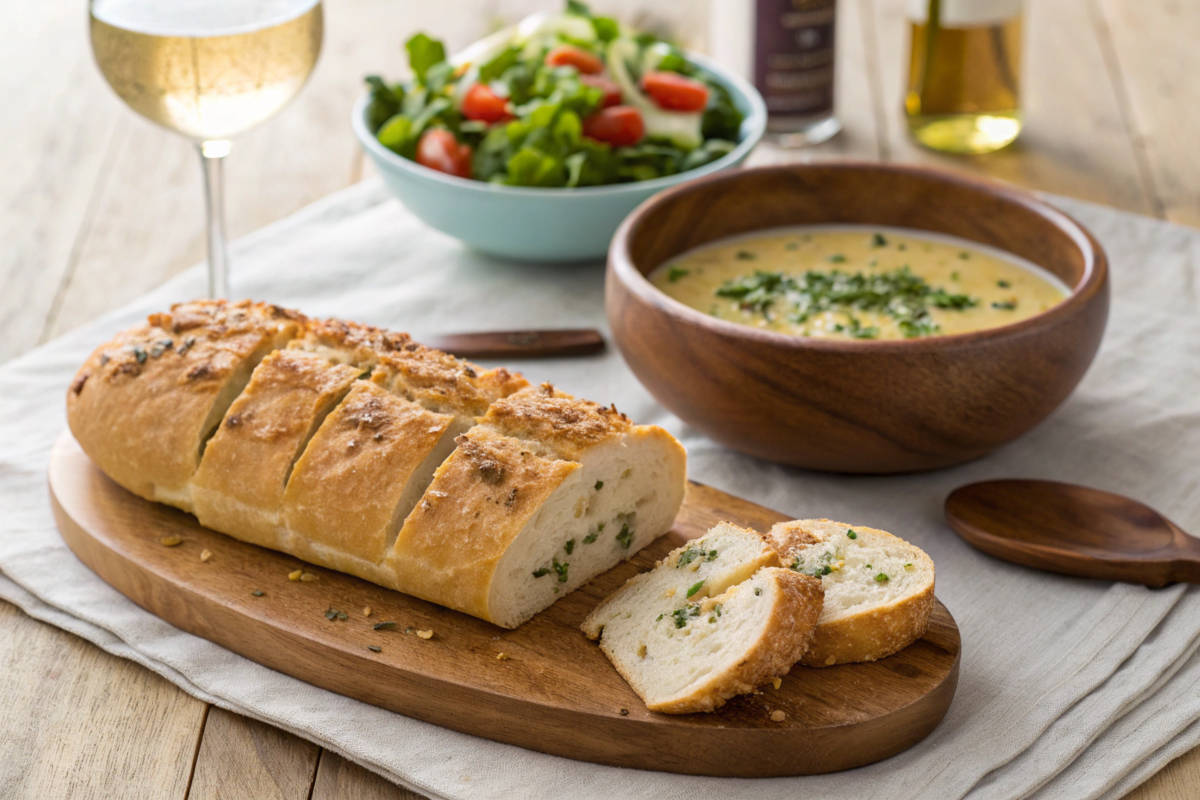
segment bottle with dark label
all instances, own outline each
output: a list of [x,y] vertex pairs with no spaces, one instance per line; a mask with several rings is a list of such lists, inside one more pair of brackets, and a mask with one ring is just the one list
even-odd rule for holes
[[711,51],[716,59],[753,83],[763,96],[768,110],[767,137],[786,145],[814,144],[828,139],[838,132],[840,125],[834,115],[834,89],[836,0],[710,0]]

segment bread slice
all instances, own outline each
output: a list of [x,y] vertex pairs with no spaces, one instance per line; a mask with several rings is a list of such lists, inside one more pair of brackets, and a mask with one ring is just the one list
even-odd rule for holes
[[933,562],[922,550],[885,531],[823,519],[778,523],[766,537],[779,552],[786,566],[801,573],[819,577],[825,590],[825,603],[813,641],[801,663],[814,667],[876,660],[900,651],[925,634],[933,606],[935,577]]
[[68,390],[67,413],[71,431],[86,453],[113,480],[140,497],[192,511],[191,480],[200,463],[202,451],[228,409],[247,384],[254,369],[267,354],[283,346],[303,330],[305,316],[270,304],[208,300],[174,305],[169,312],[151,315],[145,324],[125,332],[96,350],[80,369]]
[[371,577],[391,548],[401,524],[420,499],[438,467],[454,449],[454,417],[429,411],[394,395],[370,380],[357,381],[341,404],[325,419],[294,467],[283,498],[282,522],[286,532],[285,548],[303,559],[380,581],[380,576]]
[[[777,562],[777,556],[759,534],[723,523],[700,540],[675,550],[652,571],[635,577],[597,607],[583,624],[583,631],[592,639],[599,638],[602,650],[651,711],[670,713],[708,712],[722,706],[729,698],[752,691],[758,685],[786,674],[807,649],[823,605],[820,581],[777,566],[759,566]],[[687,580],[699,579],[685,589]]]
[[362,374],[359,368],[331,363],[312,354],[285,348],[266,357],[253,372],[250,383],[229,409],[219,429],[208,444],[192,482],[192,499],[196,516],[204,526],[233,535],[242,540],[277,549],[286,547],[281,535],[281,510],[285,489],[294,465],[325,418],[346,395]]
[[630,557],[669,528],[682,502],[686,486],[686,454],[676,440],[657,426],[634,426],[617,411],[571,397],[545,384],[494,402],[478,425],[459,438],[459,447],[438,470],[425,496],[405,522],[387,562],[406,591],[508,628],[515,627],[596,575]]

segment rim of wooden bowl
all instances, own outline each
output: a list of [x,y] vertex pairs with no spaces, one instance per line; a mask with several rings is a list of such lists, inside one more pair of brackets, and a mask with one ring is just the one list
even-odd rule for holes
[[[1109,273],[1106,252],[1092,234],[1074,218],[1025,190],[939,168],[847,160],[743,168],[700,177],[657,194],[642,203],[620,224],[609,249],[608,269],[634,297],[679,320],[712,329],[716,333],[778,346],[836,353],[868,352],[872,353],[933,351],[969,347],[991,340],[1020,336],[1077,313],[1103,291]],[[630,244],[653,210],[677,198],[720,183],[734,183],[756,174],[770,173],[793,174],[815,169],[878,172],[919,177],[981,193],[1036,213],[1073,241],[1083,257],[1085,271],[1064,300],[1053,307],[1021,321],[971,332],[894,340],[870,341],[802,337],[764,330],[713,317],[672,298],[654,286],[636,266],[629,252]]]

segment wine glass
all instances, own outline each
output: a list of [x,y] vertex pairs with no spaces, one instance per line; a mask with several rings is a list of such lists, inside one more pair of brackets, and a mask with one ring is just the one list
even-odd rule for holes
[[323,14],[320,0],[90,0],[90,30],[94,56],[107,82],[130,107],[147,118],[195,141],[203,169],[206,197],[209,297],[228,297],[228,269],[223,210],[222,159],[230,152],[232,137],[266,120],[288,103],[303,86],[317,61],[323,36]]

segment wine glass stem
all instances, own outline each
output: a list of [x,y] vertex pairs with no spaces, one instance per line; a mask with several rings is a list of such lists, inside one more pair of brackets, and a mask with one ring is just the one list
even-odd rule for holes
[[230,145],[228,141],[201,142],[197,146],[200,155],[205,187],[207,227],[208,263],[208,297],[216,299],[228,299],[229,294],[228,279],[228,257],[226,243],[224,212],[224,193],[222,163]]

